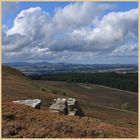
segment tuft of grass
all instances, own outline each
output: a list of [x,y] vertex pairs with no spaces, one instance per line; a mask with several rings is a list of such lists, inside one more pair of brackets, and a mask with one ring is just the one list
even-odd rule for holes
[[58,94],[60,92],[57,90],[52,90],[53,95],[54,94]]
[[45,91],[45,88],[41,88],[42,91]]
[[6,120],[14,120],[16,118],[15,114],[9,113],[4,113],[2,116],[3,119]]
[[65,92],[61,93],[64,95],[62,96],[67,96],[67,93]]
[[20,137],[19,134],[20,131],[24,129],[24,128],[23,124],[22,124],[18,122],[8,122],[10,123],[6,123],[8,124],[3,127],[2,136],[4,137],[8,137],[6,138],[11,137],[16,137],[14,138],[19,137]]

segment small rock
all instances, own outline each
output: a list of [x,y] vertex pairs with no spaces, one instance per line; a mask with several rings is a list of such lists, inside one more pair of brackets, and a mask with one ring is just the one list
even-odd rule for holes
[[13,101],[13,103],[20,104],[22,104],[33,107],[33,108],[40,109],[41,103],[42,101],[39,99],[29,99],[25,100],[19,100]]

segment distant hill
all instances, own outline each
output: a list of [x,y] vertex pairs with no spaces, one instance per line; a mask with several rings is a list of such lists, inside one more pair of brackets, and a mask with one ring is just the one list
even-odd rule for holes
[[2,65],[6,65],[14,67],[17,69],[18,69],[27,75],[40,75],[57,73],[61,73],[76,72],[85,73],[90,72],[88,73],[101,72],[136,72],[138,71],[138,67],[137,64],[76,64],[60,63],[56,63],[40,62],[36,63],[18,62],[15,62],[11,63],[5,63]]
[[[19,71],[15,69],[8,66],[3,66],[2,69],[2,136],[5,137],[21,138],[24,137],[32,138],[34,137],[38,138],[49,137],[63,137],[67,138],[76,137],[111,137],[115,138],[124,137],[137,137],[138,133],[138,128],[137,130],[138,122],[138,114],[135,108],[137,108],[137,94],[118,90],[91,84],[72,83],[41,80],[32,80]],[[81,118],[79,117],[73,116],[57,115],[49,112],[48,108],[53,98],[57,97],[73,97],[78,100],[80,105],[86,116]],[[12,103],[13,100],[22,99],[27,99],[38,98],[43,100],[42,108],[39,110],[34,109],[23,105],[17,105]],[[132,110],[121,110],[121,105],[127,101],[133,108]]]

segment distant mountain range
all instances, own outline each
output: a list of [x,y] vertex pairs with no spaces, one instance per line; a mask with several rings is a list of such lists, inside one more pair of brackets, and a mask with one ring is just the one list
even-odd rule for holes
[[15,62],[11,63],[3,63],[3,65],[7,65],[15,68],[23,72],[24,74],[29,75],[42,75],[56,73],[62,73],[77,72],[84,73],[105,72],[137,72],[138,70],[138,65],[136,64],[75,64],[61,63],[57,63],[39,62],[35,63],[19,62]]

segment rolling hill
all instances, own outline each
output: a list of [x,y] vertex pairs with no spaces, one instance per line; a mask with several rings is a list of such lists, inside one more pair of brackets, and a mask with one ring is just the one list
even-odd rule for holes
[[61,63],[57,63],[39,62],[34,63],[20,62],[2,63],[4,64],[15,68],[21,71],[27,75],[43,75],[47,74],[64,73],[68,73],[72,72],[81,73],[86,73],[103,72],[136,72],[138,71],[138,67],[137,64],[79,64]]
[[[32,80],[30,79],[19,71],[13,68],[7,66],[3,66],[2,69],[2,136],[5,137],[63,137],[114,137],[112,138],[119,137],[137,137],[138,129],[137,131],[138,124],[138,120],[137,105],[138,95],[132,92],[122,91],[98,85],[91,84],[75,83],[61,82],[57,81],[37,80]],[[68,116],[50,113],[48,108],[53,98],[57,97],[74,97],[79,101],[80,105],[86,116],[81,118],[77,116]],[[23,105],[16,105],[12,103],[13,100],[22,99],[29,99],[38,98],[43,100],[42,108],[39,110],[34,109]],[[121,110],[121,105],[126,102],[130,103],[132,108],[130,111],[126,110]]]

